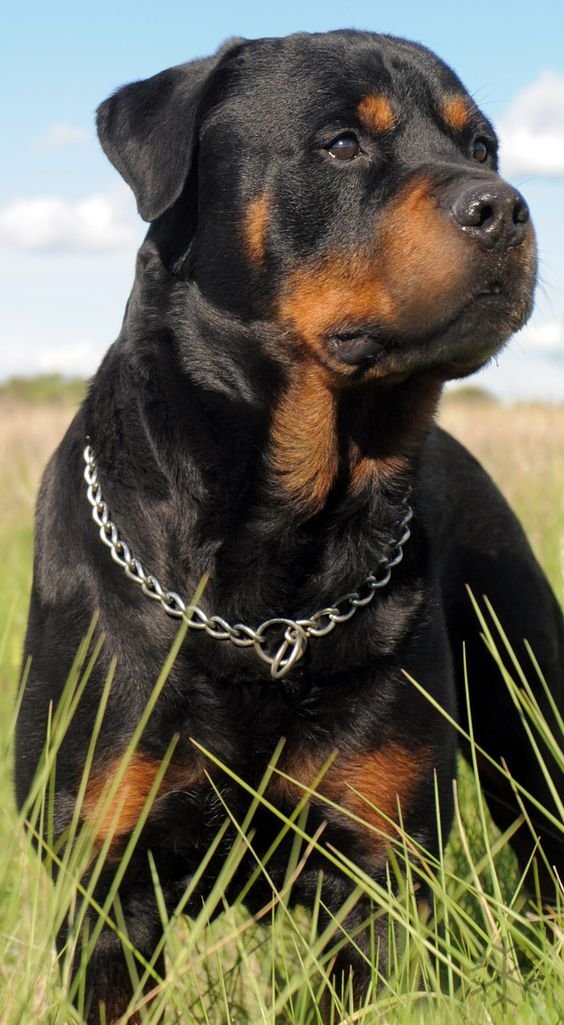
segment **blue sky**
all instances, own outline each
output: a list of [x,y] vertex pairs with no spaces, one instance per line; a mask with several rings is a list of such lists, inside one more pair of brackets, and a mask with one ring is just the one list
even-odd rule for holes
[[173,64],[210,53],[228,36],[280,35],[299,30],[316,31],[348,26],[393,33],[425,43],[453,66],[475,98],[502,131],[502,170],[522,189],[532,208],[539,239],[542,283],[534,319],[482,381],[504,396],[533,395],[564,399],[564,5],[551,0],[526,3],[504,0],[423,3],[407,0],[375,4],[364,0],[264,3],[219,0],[212,4],[190,0],[158,3],[142,0],[82,5],[68,2],[39,3],[34,1],[4,9],[0,48],[3,95],[2,128],[3,152],[0,164],[0,376],[51,369],[89,373],[118,332],[132,277],[134,253],[144,231],[125,188],[99,149],[93,133],[93,113],[99,101],[121,83],[147,76]]

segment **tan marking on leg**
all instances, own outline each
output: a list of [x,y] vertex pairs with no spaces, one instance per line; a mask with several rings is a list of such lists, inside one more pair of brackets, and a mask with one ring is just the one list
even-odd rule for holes
[[[401,820],[409,813],[418,788],[423,779],[428,778],[432,763],[432,752],[426,748],[409,748],[397,742],[389,742],[376,751],[347,755],[337,754],[313,792],[327,799],[388,837],[395,835]],[[280,777],[273,779],[272,788],[277,796],[291,803],[297,803],[314,783],[330,758],[330,752],[318,752],[314,755],[303,750],[291,752],[278,766],[289,778]],[[350,817],[345,815],[354,832],[355,824]]]
[[401,811],[402,817],[409,812],[414,794],[423,777],[427,777],[429,770],[429,752],[424,749],[410,749],[396,742],[390,742],[378,750],[367,754],[351,755],[337,761],[329,781],[330,788],[336,799],[339,794],[341,805],[375,828],[389,835],[394,834],[394,825],[399,825]]
[[[116,1025],[117,1022],[122,1021],[132,996],[132,991],[126,991],[122,994],[115,992],[111,994],[106,1001],[101,1001],[98,1010],[100,1017],[99,1021],[103,1021],[108,1025]],[[141,1015],[139,1011],[135,1011],[125,1019],[127,1025],[141,1025]]]
[[[138,751],[130,759],[115,793],[111,792],[113,784],[121,770],[122,758],[119,758],[90,777],[83,804],[83,817],[93,828],[97,845],[101,846],[109,837],[113,843],[132,831],[142,814],[161,767],[161,763]],[[159,785],[154,801],[176,790],[189,788],[197,783],[203,776],[197,767],[183,767],[170,764],[167,768]]]
[[391,101],[385,95],[379,94],[365,95],[357,106],[357,111],[360,121],[367,130],[379,133],[383,133],[391,130],[396,126],[397,120]]

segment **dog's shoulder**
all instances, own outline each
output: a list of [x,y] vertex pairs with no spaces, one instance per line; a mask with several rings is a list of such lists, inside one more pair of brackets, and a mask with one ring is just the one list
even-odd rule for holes
[[417,489],[427,523],[434,534],[440,533],[441,544],[449,548],[476,546],[476,550],[483,551],[499,546],[527,545],[522,527],[499,488],[479,461],[462,443],[445,430],[435,425],[429,432],[423,445],[418,467]]

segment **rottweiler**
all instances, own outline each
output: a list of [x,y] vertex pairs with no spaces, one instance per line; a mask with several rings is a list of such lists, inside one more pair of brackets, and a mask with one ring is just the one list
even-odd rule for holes
[[[273,845],[281,825],[274,811],[290,815],[309,793],[308,830],[318,839],[292,889],[293,900],[311,906],[320,885],[327,916],[338,913],[353,885],[324,850],[340,851],[378,882],[385,882],[394,840],[404,830],[430,859],[439,852],[435,785],[440,798],[441,836],[449,835],[458,736],[451,720],[467,725],[466,677],[489,808],[502,830],[524,813],[512,841],[522,867],[550,880],[550,865],[562,869],[562,839],[538,806],[554,811],[554,798],[498,666],[487,649],[468,591],[489,598],[519,659],[530,642],[557,705],[562,701],[563,632],[560,610],[514,515],[477,461],[432,422],[444,381],[464,377],[488,362],[530,315],[536,278],[536,240],[526,200],[498,175],[495,131],[451,69],[422,45],[371,32],[345,31],[226,43],[215,56],[190,62],[119,89],[98,108],[97,126],[103,150],[132,189],[148,228],[119,337],[107,353],[67,434],[46,469],[38,502],[33,590],[25,652],[31,659],[17,726],[17,797],[24,804],[39,762],[51,715],[94,614],[104,640],[58,754],[51,818],[62,843],[71,821],[105,681],[114,672],[79,814],[108,853],[93,894],[102,906],[148,796],[155,798],[118,889],[122,916],[131,941],[154,969],[146,988],[164,973],[161,924],[151,869],[154,864],[169,911],[190,885],[198,908],[236,835],[227,829],[195,886],[199,866],[226,817],[241,822],[275,754],[265,798],[252,821],[254,851],[269,856],[267,873],[246,890],[249,909],[260,909],[284,881],[292,837]],[[127,1012],[133,986],[118,936],[104,928],[87,968],[87,1021],[112,1023]],[[368,897],[344,919],[357,936],[335,959],[335,977],[352,974],[359,997],[368,982]],[[183,621],[189,626],[150,715],[144,709]],[[556,731],[550,700],[532,672],[536,701]],[[231,880],[237,894],[257,868],[250,856]],[[518,799],[508,776],[491,766],[490,757],[528,794]],[[135,752],[122,760],[136,729],[141,734]],[[384,968],[386,927],[379,927]]]

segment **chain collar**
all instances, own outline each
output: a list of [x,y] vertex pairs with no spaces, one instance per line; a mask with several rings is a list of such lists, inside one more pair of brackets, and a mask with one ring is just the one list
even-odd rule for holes
[[98,527],[101,541],[109,548],[112,559],[122,568],[129,579],[140,586],[144,595],[159,602],[169,616],[184,620],[190,629],[203,630],[210,636],[219,640],[228,640],[237,647],[252,647],[259,658],[269,666],[272,679],[282,679],[303,656],[310,637],[322,637],[328,634],[339,624],[351,619],[359,608],[369,605],[376,592],[388,584],[393,569],[403,559],[403,549],[410,537],[409,524],[414,514],[406,498],[402,503],[403,511],[394,533],[387,544],[376,571],[367,576],[357,590],[337,598],[333,605],[319,610],[306,619],[293,620],[281,617],[268,620],[255,629],[240,623],[231,625],[218,615],[208,616],[199,606],[185,602],[177,593],[162,586],[154,575],[146,572],[142,564],[122,538],[110,517],[110,512],[100,487],[94,451],[88,444],[83,453],[85,465],[84,476],[87,486],[87,498],[92,508],[92,518]]

